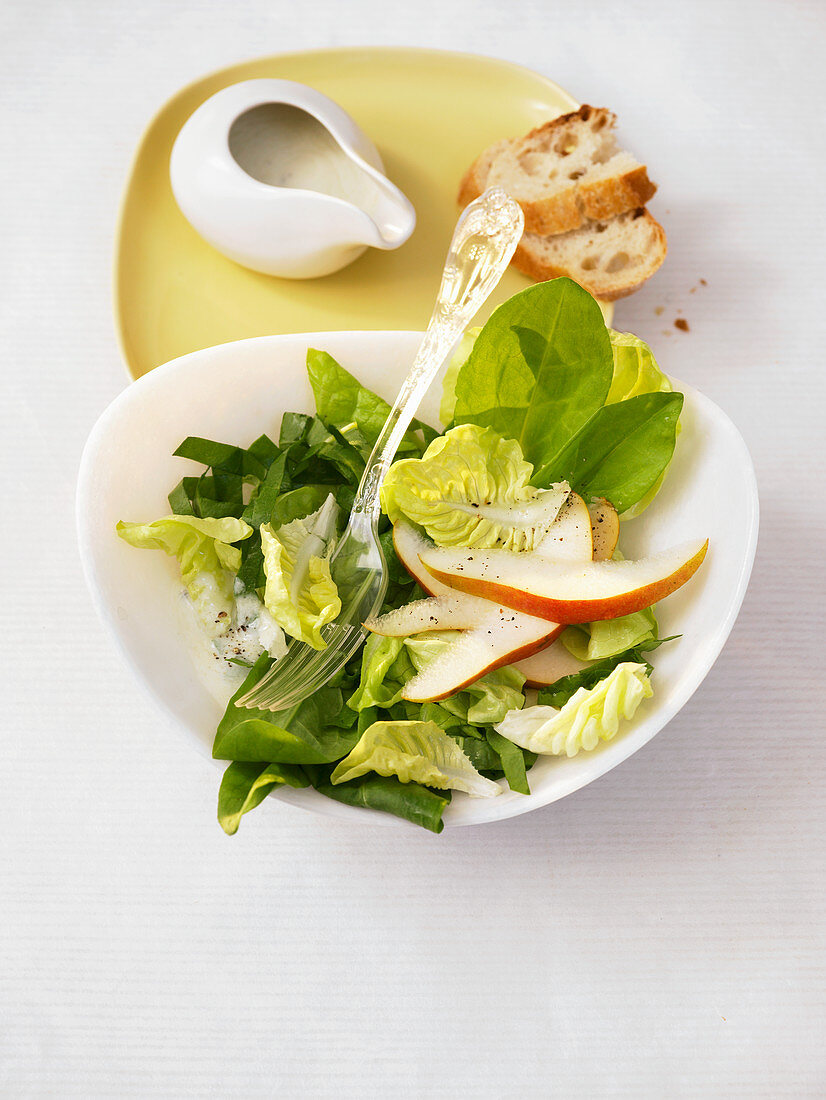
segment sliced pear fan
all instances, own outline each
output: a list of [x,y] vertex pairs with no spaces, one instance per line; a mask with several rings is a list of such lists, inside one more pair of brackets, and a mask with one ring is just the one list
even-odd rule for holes
[[412,701],[436,700],[455,693],[489,672],[534,653],[552,642],[563,628],[543,619],[519,613],[481,598],[462,594],[432,577],[422,565],[421,554],[434,547],[411,525],[401,520],[394,529],[394,545],[400,561],[415,579],[435,593],[433,598],[403,606],[365,624],[372,632],[396,636],[405,636],[431,630],[457,629],[456,638],[440,657],[406,684],[403,695]]

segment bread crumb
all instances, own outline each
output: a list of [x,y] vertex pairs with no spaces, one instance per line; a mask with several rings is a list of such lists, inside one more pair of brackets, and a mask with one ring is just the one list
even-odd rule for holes
[[708,286],[707,282],[704,278],[700,278],[699,283],[703,286]]
[[663,306],[657,306],[654,311],[656,316],[661,316],[664,312],[665,307]]
[[679,317],[674,320],[674,326],[681,331],[686,332],[690,331],[688,322],[683,318]]

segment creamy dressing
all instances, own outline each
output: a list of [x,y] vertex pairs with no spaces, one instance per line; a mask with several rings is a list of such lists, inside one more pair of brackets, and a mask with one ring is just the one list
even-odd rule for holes
[[361,209],[375,221],[382,235],[394,232],[399,219],[398,202],[342,148],[325,126],[310,113],[292,104],[280,103],[264,103],[244,112],[233,123],[229,132],[229,150],[236,163],[251,177],[272,187],[310,191],[341,199]]
[[236,592],[230,627],[216,637],[199,616],[186,590],[181,590],[181,603],[185,605],[182,625],[188,649],[191,653],[200,679],[213,698],[223,706],[246,678],[249,668],[232,662],[238,659],[252,665],[265,649],[273,658],[279,658],[287,652],[287,643],[284,633],[256,595]]
[[232,626],[223,634],[213,639],[212,645],[216,655],[225,661],[242,660],[252,664],[266,650],[273,657],[282,657],[287,649],[284,633],[255,594],[236,595]]
[[315,191],[361,205],[375,187],[373,181],[350,159],[324,125],[312,115],[297,106],[281,103],[266,103],[255,107],[239,116],[232,125],[229,135],[230,152],[240,167],[255,179],[271,186]]

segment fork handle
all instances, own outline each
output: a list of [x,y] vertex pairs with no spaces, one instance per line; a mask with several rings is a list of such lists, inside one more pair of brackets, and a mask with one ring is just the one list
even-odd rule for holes
[[520,206],[501,189],[490,189],[468,206],[458,221],[447,256],[438,297],[428,326],[412,367],[401,388],[368,460],[353,504],[352,515],[367,518],[376,524],[380,515],[379,493],[382,482],[394,458],[399,445],[427,389],[469,322],[497,284],[511,259],[523,231],[524,219]]

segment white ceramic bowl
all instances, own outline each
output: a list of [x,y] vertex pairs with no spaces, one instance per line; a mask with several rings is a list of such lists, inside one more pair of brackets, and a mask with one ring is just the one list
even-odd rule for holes
[[[326,349],[365,384],[392,401],[418,347],[421,334],[405,332],[342,332],[254,338],[197,351],[161,366],[129,386],[106,410],[91,433],[82,458],[77,499],[80,549],[87,579],[100,613],[131,667],[157,702],[180,723],[207,756],[223,709],[205,687],[191,650],[191,615],[182,601],[176,564],[163,553],[138,552],[115,536],[117,520],[149,521],[169,512],[166,494],[194,465],[171,454],[187,434],[247,445],[264,431],[277,437],[281,414],[287,410],[314,411],[304,365],[307,347]],[[530,797],[507,791],[495,799],[472,799],[456,793],[444,817],[448,826],[505,819],[557,800],[593,781],[637,751],[667,724],[700,685],[728,637],[745,593],[755,552],[758,524],[758,499],[751,460],[738,430],[718,407],[692,388],[678,383],[686,398],[678,447],[662,491],[642,516],[623,525],[622,546],[632,558],[699,536],[711,539],[707,561],[691,582],[657,607],[662,635],[683,634],[678,642],[664,646],[653,655],[655,693],[614,741],[571,759],[541,758],[530,772]],[[309,790],[285,790],[276,797],[346,821],[406,825],[392,816],[342,805]],[[440,385],[437,381],[421,410],[423,417],[436,424]]]

